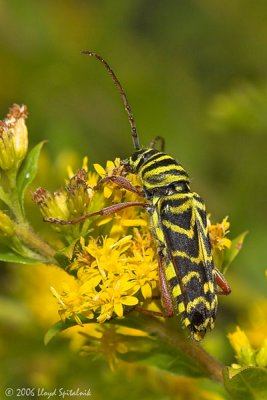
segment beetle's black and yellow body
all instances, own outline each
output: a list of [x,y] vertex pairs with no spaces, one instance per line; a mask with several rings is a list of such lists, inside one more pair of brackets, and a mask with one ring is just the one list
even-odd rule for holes
[[131,171],[139,175],[145,197],[151,205],[149,209],[154,235],[157,241],[159,256],[163,258],[164,271],[169,293],[172,299],[174,312],[181,314],[183,322],[190,330],[196,340],[202,339],[206,331],[213,328],[217,309],[217,301],[215,271],[207,228],[207,221],[204,203],[197,193],[191,192],[189,184],[189,177],[181,165],[168,155],[154,149],[140,149],[128,160]]
[[194,339],[198,341],[203,338],[207,330],[211,330],[214,326],[217,308],[217,291],[216,284],[222,288],[222,294],[229,294],[231,290],[224,278],[214,266],[207,226],[207,220],[204,202],[197,193],[191,192],[188,174],[178,162],[170,156],[154,148],[155,140],[160,139],[163,145],[163,138],[156,137],[149,148],[141,148],[133,115],[125,93],[119,81],[107,62],[99,54],[88,51],[81,52],[94,57],[106,67],[121,95],[130,123],[135,152],[129,159],[122,162],[126,170],[130,170],[139,176],[142,188],[141,192],[135,187],[123,176],[108,176],[102,179],[97,186],[109,180],[125,189],[143,196],[147,202],[132,202],[115,204],[93,213],[87,214],[70,221],[63,221],[55,218],[46,219],[50,222],[64,224],[72,224],[81,222],[87,218],[98,215],[108,215],[128,207],[137,206],[146,208],[150,214],[154,236],[157,243],[159,262],[159,272],[161,287],[162,302],[169,316],[175,313],[181,315],[183,323],[190,331]]

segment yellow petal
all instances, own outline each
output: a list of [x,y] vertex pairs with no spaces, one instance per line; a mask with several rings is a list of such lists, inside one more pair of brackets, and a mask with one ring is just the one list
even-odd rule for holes
[[152,291],[150,286],[147,282],[145,285],[141,287],[141,291],[144,298],[144,299],[151,298],[152,296]]
[[102,177],[104,177],[106,174],[106,172],[104,168],[99,164],[93,164],[94,167],[97,173]]
[[130,336],[137,336],[144,337],[149,336],[149,333],[146,332],[138,329],[125,327],[121,326],[118,326],[117,331],[120,334]]
[[136,297],[132,296],[125,296],[121,299],[121,303],[126,305],[131,306],[138,304],[138,299]]
[[224,247],[225,247],[229,249],[231,248],[232,241],[231,240],[227,238],[223,238],[223,243]]
[[128,235],[126,236],[112,244],[111,247],[111,248],[115,248],[115,247],[124,245],[124,244],[128,243],[130,244],[132,237],[132,235]]
[[112,194],[112,189],[110,187],[106,186],[104,188],[104,197],[108,199]]
[[114,168],[115,166],[113,162],[113,161],[108,160],[106,163],[107,170],[110,170]]
[[127,225],[128,227],[135,226],[147,226],[147,221],[140,219],[126,219],[122,220],[122,225],[126,227]]
[[107,216],[106,218],[102,218],[97,222],[97,226],[101,226],[106,224],[110,222],[112,220],[112,216]]
[[87,173],[88,171],[88,158],[86,155],[83,159],[82,167]]
[[235,350],[238,355],[241,351],[242,348],[248,348],[250,347],[250,343],[245,332],[240,329],[238,325],[235,332],[231,333],[228,334],[228,338],[232,346]]
[[120,158],[116,158],[114,161],[115,168],[116,166],[117,168],[121,166],[120,162]]
[[121,303],[115,303],[114,306],[114,310],[118,317],[122,317],[123,315],[123,308]]

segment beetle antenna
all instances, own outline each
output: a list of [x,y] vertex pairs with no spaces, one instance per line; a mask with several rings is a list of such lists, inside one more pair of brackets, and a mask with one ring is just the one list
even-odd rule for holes
[[102,63],[105,67],[112,78],[112,79],[116,86],[120,94],[123,101],[124,107],[127,114],[131,129],[134,146],[135,150],[139,150],[140,148],[139,137],[137,131],[134,117],[130,106],[125,92],[120,82],[111,68],[107,62],[98,54],[97,53],[86,50],[82,50],[80,54],[85,54],[94,57]]

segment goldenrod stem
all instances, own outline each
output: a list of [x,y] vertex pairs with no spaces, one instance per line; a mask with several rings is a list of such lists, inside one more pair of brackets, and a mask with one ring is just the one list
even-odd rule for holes
[[206,352],[200,345],[190,339],[186,340],[179,337],[175,331],[169,326],[156,318],[146,316],[146,328],[152,333],[156,333],[160,338],[173,347],[181,351],[192,359],[199,367],[205,373],[212,379],[220,383],[223,383],[223,377],[222,373],[223,369],[223,365]]
[[[17,222],[17,223],[21,224],[25,223],[25,218],[23,214],[23,212],[19,199],[17,187],[17,171],[15,170],[10,170],[6,172],[6,185],[4,194],[6,200],[4,200],[14,215]],[[3,190],[2,187],[1,190]]]
[[42,256],[45,260],[45,262],[50,263],[56,264],[54,257],[56,253],[56,250],[47,243],[44,241],[33,231],[32,230],[28,224],[17,224],[15,227],[16,234],[19,239],[27,246]]

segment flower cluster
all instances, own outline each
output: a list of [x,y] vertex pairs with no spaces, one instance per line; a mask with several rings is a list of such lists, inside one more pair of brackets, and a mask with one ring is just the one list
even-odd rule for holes
[[[89,207],[93,195],[92,193],[91,180],[94,181],[95,177],[88,174],[85,166],[74,175],[71,176],[65,188],[59,191],[51,193],[43,188],[38,188],[32,196],[34,201],[39,207],[44,217],[48,218],[55,217],[61,220],[66,220],[73,219],[88,212]],[[62,227],[53,225],[58,230],[62,230]]]
[[225,217],[221,223],[219,223],[212,225],[210,224],[208,228],[209,232],[210,239],[212,246],[213,250],[223,251],[226,248],[230,249],[231,245],[231,240],[225,236],[229,233],[230,222],[229,224],[228,217]]
[[141,330],[110,324],[103,324],[101,325],[92,323],[92,324],[86,326],[80,334],[80,339],[79,348],[81,344],[81,352],[85,355],[94,355],[103,356],[109,364],[111,370],[114,370],[120,360],[120,356],[131,351],[140,351],[140,347],[144,351],[150,352],[154,345],[153,339],[149,337],[149,334]]
[[[131,207],[103,216],[95,215],[95,212],[105,207],[122,202],[140,201],[140,195],[121,188],[108,178],[116,175],[126,177],[136,188],[141,186],[136,175],[125,172],[119,158],[114,161],[108,161],[105,168],[98,164],[93,165],[96,172],[89,174],[86,159],[83,164],[83,168],[75,174],[70,170],[69,180],[65,188],[52,194],[41,188],[37,189],[33,197],[35,201],[39,206],[44,217],[54,218],[57,223],[53,225],[57,230],[64,232],[64,239],[69,242],[65,254],[69,258],[67,271],[75,277],[76,285],[70,287],[66,284],[63,288],[52,288],[53,293],[59,304],[59,313],[62,320],[74,318],[79,325],[86,319],[102,323],[115,317],[122,318],[126,313],[159,293],[158,260],[154,241],[152,235],[147,213],[141,207]],[[225,218],[222,223],[209,227],[214,248],[219,246],[220,250],[232,243],[225,236],[228,232],[229,224]],[[81,230],[76,224],[62,225],[60,221],[70,220],[93,212],[93,217],[83,220],[81,224]]]
[[79,315],[91,319],[95,318],[99,322],[103,322],[115,316],[122,317],[126,308],[136,306],[139,302],[152,297],[157,288],[158,278],[158,272],[157,257],[151,236],[149,232],[141,233],[137,228],[133,228],[133,235],[128,235],[119,240],[116,240],[110,237],[94,238],[89,238],[87,244],[84,239],[80,239],[79,249],[76,253],[73,261],[70,265],[70,269],[76,272],[77,276],[77,286],[74,290],[66,286],[61,294],[56,294],[60,306],[59,311],[62,319],[74,317],[80,325]]
[[224,262],[227,251],[232,250],[232,242],[227,236],[229,232],[230,222],[228,221],[228,217],[226,217],[219,223],[211,224],[210,220],[210,216],[208,216],[208,230],[212,248],[214,263],[216,267],[224,273],[225,269],[223,267]]

